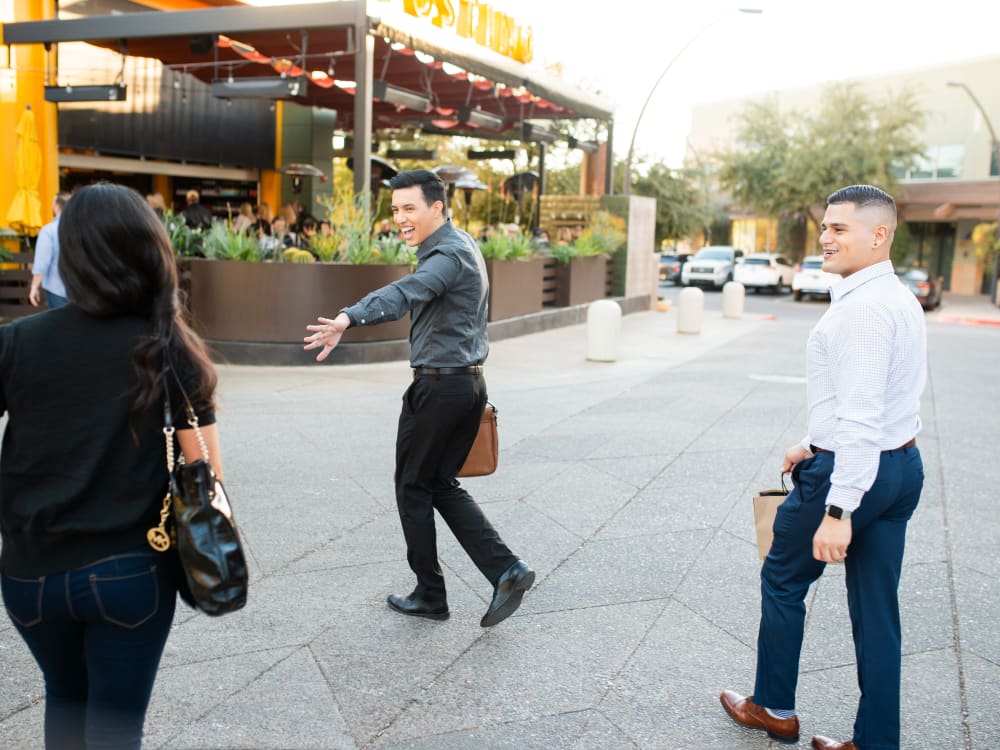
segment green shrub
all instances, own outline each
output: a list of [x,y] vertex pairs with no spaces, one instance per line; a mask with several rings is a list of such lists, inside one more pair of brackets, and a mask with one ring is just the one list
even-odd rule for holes
[[220,260],[236,260],[258,262],[264,259],[265,253],[259,244],[256,237],[248,233],[234,231],[223,222],[215,222],[205,234],[203,239],[202,250],[206,258]]
[[496,232],[480,243],[480,249],[485,259],[490,260],[516,260],[528,258],[534,254],[536,249],[530,237],[519,232],[509,236],[500,232]]
[[417,261],[415,249],[408,246],[403,240],[396,237],[376,239],[375,244],[374,252],[379,262],[390,265],[396,264],[403,265],[401,264],[415,265]]
[[548,254],[562,264],[567,264],[575,257],[609,256],[625,245],[627,238],[624,219],[601,210],[593,215],[588,226],[571,245],[554,245],[548,249]]

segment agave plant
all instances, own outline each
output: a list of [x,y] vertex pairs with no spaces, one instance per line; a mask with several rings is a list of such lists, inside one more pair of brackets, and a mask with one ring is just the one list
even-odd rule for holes
[[535,247],[530,238],[522,233],[518,232],[513,234],[494,233],[479,245],[483,256],[488,260],[516,260],[530,257],[535,251]]
[[188,225],[183,215],[175,214],[172,210],[167,210],[161,218],[167,231],[171,246],[178,257],[188,257],[200,254],[202,247],[202,237],[200,232],[193,231]]
[[380,262],[387,264],[406,264],[411,266],[416,264],[416,253],[414,249],[410,247],[402,240],[396,237],[382,238],[375,241],[375,249],[378,254]]
[[223,222],[216,222],[204,235],[202,250],[206,258],[220,260],[235,260],[259,262],[264,259],[265,253],[255,237],[249,233],[234,231]]

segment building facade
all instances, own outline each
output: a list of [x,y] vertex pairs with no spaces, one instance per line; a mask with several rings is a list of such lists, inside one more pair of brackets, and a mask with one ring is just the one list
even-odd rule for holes
[[[919,265],[944,278],[946,288],[956,293],[977,294],[993,289],[995,270],[990,257],[982,258],[974,249],[971,235],[978,224],[997,221],[1000,214],[1000,168],[995,130],[1000,124],[1000,56],[969,60],[852,80],[871,99],[908,90],[914,93],[918,106],[928,114],[921,135],[927,149],[915,167],[899,174],[900,188],[895,192],[901,219],[910,235],[908,264]],[[800,111],[816,107],[825,84],[768,92],[754,96],[702,104],[693,109],[689,156],[730,148],[734,143],[737,115],[750,101],[776,100],[781,110]],[[733,241],[750,250],[776,249],[773,218],[746,216],[733,212]],[[814,232],[806,247],[816,247]]]

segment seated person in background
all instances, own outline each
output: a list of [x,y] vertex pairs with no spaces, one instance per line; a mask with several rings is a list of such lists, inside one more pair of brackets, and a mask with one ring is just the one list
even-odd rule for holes
[[295,235],[288,232],[284,217],[278,216],[272,221],[268,230],[258,229],[258,242],[261,247],[270,256],[278,255],[283,250],[295,245]]
[[245,231],[249,231],[252,227],[256,226],[258,220],[255,211],[254,207],[250,202],[245,202],[240,205],[239,212],[233,222],[233,229],[238,232]]
[[146,195],[146,199],[148,203],[153,209],[157,216],[162,220],[166,212],[166,207],[163,195],[157,192],[158,193],[151,193]]
[[189,228],[196,230],[205,230],[210,229],[213,221],[212,213],[200,203],[200,197],[197,190],[192,189],[186,192],[186,207],[181,211]]
[[315,218],[311,216],[306,216],[302,219],[301,226],[301,230],[297,236],[295,246],[307,250],[311,251],[311,239],[317,235],[318,224]]

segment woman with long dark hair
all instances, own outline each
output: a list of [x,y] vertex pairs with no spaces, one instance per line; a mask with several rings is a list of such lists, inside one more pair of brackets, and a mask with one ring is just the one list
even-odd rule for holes
[[199,338],[180,317],[175,261],[163,225],[140,193],[111,183],[80,188],[66,204],[59,227],[60,267],[69,305],[0,326],[0,412],[9,414],[0,457],[0,583],[5,609],[43,672],[46,687],[45,742],[48,748],[140,748],[144,720],[157,669],[174,614],[177,586],[169,553],[156,552],[146,543],[148,529],[157,526],[167,483],[164,437],[164,388],[169,388],[179,446],[187,461],[202,457],[196,439],[183,414],[184,390],[192,402],[217,473],[222,476],[214,411],[215,371]]

